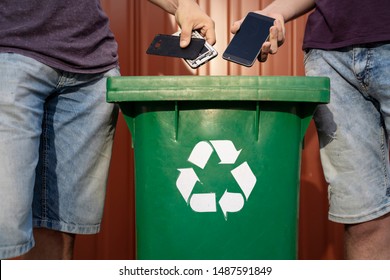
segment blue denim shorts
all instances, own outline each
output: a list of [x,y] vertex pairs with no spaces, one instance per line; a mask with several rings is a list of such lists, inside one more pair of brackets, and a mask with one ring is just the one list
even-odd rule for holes
[[75,234],[91,234],[99,231],[105,196],[105,189],[110,161],[114,133],[118,112],[117,106],[105,102],[106,76],[120,75],[117,68],[102,74],[74,74],[56,70],[25,56],[11,53],[0,53],[0,220],[0,259],[9,258],[26,253],[34,244],[32,227],[41,227]]
[[390,212],[390,187],[389,148],[388,144],[390,129],[390,44],[384,43],[358,46],[330,51],[314,49],[306,52],[305,61],[306,76],[329,76],[331,81],[331,100],[329,104],[319,106],[316,111],[314,117],[319,137],[321,160],[326,180],[329,184],[328,191],[330,207],[329,212],[329,219],[338,223],[352,224],[372,220]]

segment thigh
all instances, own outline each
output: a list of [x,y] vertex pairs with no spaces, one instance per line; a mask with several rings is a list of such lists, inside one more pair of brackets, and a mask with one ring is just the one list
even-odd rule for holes
[[10,257],[24,253],[33,245],[32,236],[31,207],[35,177],[35,170],[38,160],[38,152],[44,103],[50,89],[50,77],[54,75],[53,70],[30,58],[10,53],[0,53],[0,164],[0,196],[3,200],[0,204],[0,258]]
[[106,95],[106,77],[119,74],[118,70],[114,69],[105,74],[83,75],[63,73],[56,93],[48,100],[46,105],[41,144],[41,152],[37,174],[33,206],[34,210],[34,226],[67,232],[85,234],[95,233],[99,231],[105,196],[105,189],[110,161],[114,133],[118,110],[116,106],[105,101]]
[[369,96],[378,101],[379,108],[384,120],[387,133],[388,137],[390,134],[390,43],[388,44],[378,44],[369,49],[369,56],[367,74],[366,89]]
[[383,119],[378,101],[368,94],[366,81],[363,72],[357,72],[356,54],[353,50],[331,51],[312,50],[305,59],[306,74],[312,76],[328,76],[331,80],[331,100],[329,104],[319,106],[314,116],[320,143],[321,160],[326,179],[329,184],[329,199],[330,205],[329,218],[334,221],[344,223],[357,223],[375,219],[390,211],[390,203],[388,195],[389,177],[388,150],[386,132]]

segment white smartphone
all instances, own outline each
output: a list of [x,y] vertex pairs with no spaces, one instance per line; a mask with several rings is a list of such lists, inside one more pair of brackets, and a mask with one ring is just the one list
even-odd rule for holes
[[[198,56],[194,59],[184,59],[189,66],[194,69],[195,69],[209,61],[218,55],[218,53],[209,43],[205,42],[204,46],[201,50]],[[192,37],[195,38],[205,38],[197,31],[193,31],[192,33]],[[172,35],[179,36],[180,36],[180,31],[177,32]]]

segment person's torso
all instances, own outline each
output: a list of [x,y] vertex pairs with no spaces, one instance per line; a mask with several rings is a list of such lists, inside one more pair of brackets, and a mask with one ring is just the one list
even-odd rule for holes
[[61,70],[79,73],[96,73],[103,72],[116,66],[117,62],[117,44],[109,27],[108,19],[101,8],[99,0],[64,0],[60,1],[50,0],[0,0],[0,52],[13,52],[32,57],[50,66]]
[[390,0],[316,0],[316,10],[309,16],[306,28],[303,49],[313,48],[328,49],[334,49],[354,45],[390,41]]

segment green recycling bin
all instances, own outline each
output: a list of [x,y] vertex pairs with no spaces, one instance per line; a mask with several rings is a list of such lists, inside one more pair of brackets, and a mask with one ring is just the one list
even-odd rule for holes
[[297,231],[301,150],[304,135],[317,105],[329,102],[329,79],[324,77],[286,77],[220,76],[143,76],[139,77],[113,77],[107,81],[107,101],[119,104],[132,136],[132,145],[134,149],[135,168],[136,240],[137,259],[184,259],[205,260],[219,259],[297,259]]

